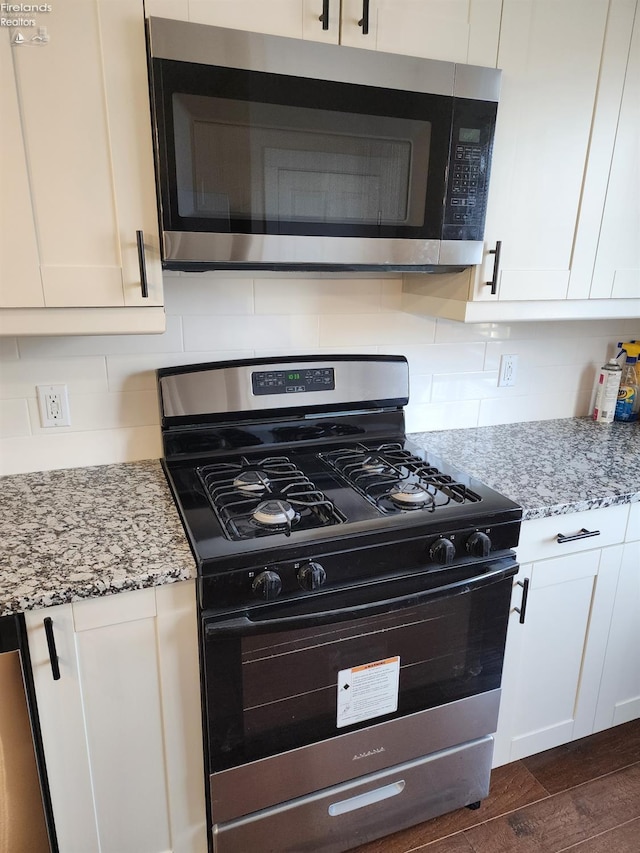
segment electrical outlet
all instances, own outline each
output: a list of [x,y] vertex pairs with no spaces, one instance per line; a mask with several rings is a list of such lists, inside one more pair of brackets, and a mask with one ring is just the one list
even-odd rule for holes
[[518,357],[516,354],[503,354],[501,357],[498,381],[498,386],[501,387],[513,386],[516,384],[516,380]]
[[54,427],[62,427],[71,425],[67,386],[63,384],[61,385],[44,385],[36,386],[40,414],[41,424],[43,428]]

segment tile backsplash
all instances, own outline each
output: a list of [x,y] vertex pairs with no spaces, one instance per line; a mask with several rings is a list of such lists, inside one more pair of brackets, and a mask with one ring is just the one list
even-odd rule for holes
[[[265,355],[342,352],[401,353],[409,359],[411,396],[407,412],[408,432],[585,415],[589,413],[596,371],[622,338],[640,338],[638,320],[623,320],[466,325],[404,312],[400,278],[299,279],[272,277],[253,279],[217,274],[168,274],[165,281],[167,328],[164,335],[36,337],[0,339],[0,472],[4,474],[160,457],[161,447],[154,369],[162,366]],[[38,384],[67,384],[72,426],[46,429],[41,428],[35,391]],[[500,356],[505,353],[518,354],[517,383],[512,387],[497,387]]]

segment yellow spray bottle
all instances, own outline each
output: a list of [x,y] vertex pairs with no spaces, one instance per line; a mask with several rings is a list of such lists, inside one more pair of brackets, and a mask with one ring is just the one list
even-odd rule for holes
[[640,409],[640,341],[634,341],[618,343],[620,350],[618,357],[625,351],[626,359],[622,372],[615,412],[615,420],[625,422],[637,421]]

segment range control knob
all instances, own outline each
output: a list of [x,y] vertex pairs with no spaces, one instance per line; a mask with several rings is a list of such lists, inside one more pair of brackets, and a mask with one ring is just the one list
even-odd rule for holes
[[455,546],[451,540],[444,538],[438,538],[431,546],[429,552],[430,559],[435,563],[442,565],[448,565],[452,564],[455,557],[456,551]]
[[262,572],[255,577],[252,584],[252,591],[255,597],[268,601],[276,598],[280,593],[282,589],[282,582],[280,576],[276,572],[267,570]]
[[298,582],[301,588],[308,591],[313,591],[324,585],[326,581],[326,573],[322,565],[316,562],[308,562],[299,569],[297,573]]
[[475,557],[485,557],[489,556],[492,543],[488,535],[480,531],[473,532],[466,541],[465,546],[468,553]]

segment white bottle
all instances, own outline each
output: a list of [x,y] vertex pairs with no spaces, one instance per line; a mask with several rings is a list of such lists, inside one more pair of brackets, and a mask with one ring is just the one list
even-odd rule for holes
[[612,423],[614,419],[615,410],[617,402],[622,370],[614,357],[600,369],[598,380],[596,398],[593,416],[593,420],[600,423]]

